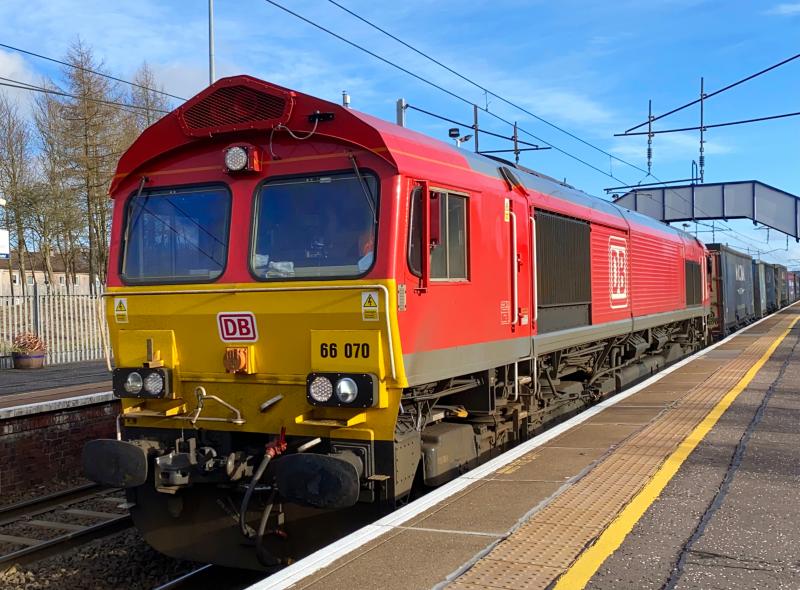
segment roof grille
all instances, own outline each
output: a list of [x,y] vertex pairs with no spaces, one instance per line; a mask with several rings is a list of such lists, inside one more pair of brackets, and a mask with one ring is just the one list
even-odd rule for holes
[[290,115],[292,104],[291,96],[287,93],[269,94],[244,85],[231,85],[218,87],[180,111],[180,123],[188,135],[208,135],[245,129],[271,127],[280,122],[286,122]]

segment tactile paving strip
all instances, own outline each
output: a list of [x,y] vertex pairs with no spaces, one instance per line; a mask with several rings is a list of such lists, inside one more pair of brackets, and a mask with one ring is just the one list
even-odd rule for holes
[[586,547],[592,543],[651,478],[667,458],[722,398],[764,353],[794,317],[790,314],[782,314],[761,324],[758,335],[743,334],[751,343],[718,370],[708,369],[708,377],[690,390],[679,402],[621,442],[616,449],[587,474],[534,515],[510,536],[449,585],[449,589],[468,590],[479,588],[493,588],[521,590],[546,588],[568,568]]

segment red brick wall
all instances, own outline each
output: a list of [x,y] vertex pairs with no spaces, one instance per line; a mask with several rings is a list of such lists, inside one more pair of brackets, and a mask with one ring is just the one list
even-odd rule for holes
[[67,479],[82,475],[81,452],[85,442],[97,438],[114,438],[116,430],[115,422],[119,409],[119,401],[112,402],[20,417],[0,420],[0,495],[22,492],[28,487],[59,479]]

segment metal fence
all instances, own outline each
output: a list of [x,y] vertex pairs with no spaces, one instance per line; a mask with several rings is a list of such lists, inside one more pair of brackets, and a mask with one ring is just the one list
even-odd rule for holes
[[108,345],[108,328],[102,308],[102,297],[98,295],[69,294],[59,289],[34,289],[32,294],[0,297],[0,370],[12,367],[11,347],[14,336],[24,332],[33,332],[44,340],[47,346],[47,364],[54,364],[103,359]]

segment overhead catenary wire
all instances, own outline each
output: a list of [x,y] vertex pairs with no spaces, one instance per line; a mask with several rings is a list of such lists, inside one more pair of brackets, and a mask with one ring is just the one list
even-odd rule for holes
[[[405,41],[335,0],[327,1],[362,22],[468,83],[503,102],[529,115],[539,121],[600,152],[621,163],[625,164],[650,176],[666,187],[666,182],[662,181],[652,174],[650,168],[646,170],[619,157],[591,143],[529,110],[500,95]],[[704,100],[777,68],[798,58],[798,54],[716,91],[705,95]],[[750,123],[800,115],[800,113],[790,113],[769,117],[765,117],[738,122],[739,123]],[[690,103],[661,116],[652,118],[650,122],[698,103],[700,98]],[[703,128],[722,127],[738,123],[722,123],[711,125],[705,125]],[[749,240],[741,233],[726,225],[728,230]],[[531,135],[527,130],[520,128],[521,132]],[[686,199],[676,191],[671,191],[682,198]],[[697,128],[689,128],[675,131],[693,130]],[[548,143],[563,154],[563,151]],[[634,129],[646,124],[646,122]],[[615,178],[612,174],[608,176]]]
[[627,134],[648,124],[661,119],[690,107],[733,88],[744,83],[800,58],[800,52],[790,57],[746,77],[736,81],[710,93],[703,94],[703,96],[655,117],[649,118],[649,120],[639,124],[626,130],[622,135]]
[[[424,114],[461,127],[472,128],[472,125],[454,120],[410,104],[407,104],[406,107]],[[514,141],[513,135],[511,137],[483,129],[479,129],[478,132],[497,138]],[[537,144],[535,144],[521,140],[517,140],[517,144],[528,146],[539,149],[549,149],[547,148],[542,148]]]
[[[507,104],[529,115],[539,121],[602,153],[619,162],[645,173],[666,187],[667,182],[661,180],[652,174],[651,170],[642,168],[623,159],[593,144],[553,123],[529,110],[507,99],[417,48],[350,9],[344,6],[335,0],[327,1],[374,29],[378,31],[473,86]],[[617,179],[613,174],[605,172],[581,160],[577,160],[612,178]],[[577,158],[547,142],[543,142],[560,152],[573,158]],[[765,70],[756,75],[763,73],[794,59],[794,57]],[[520,131],[540,141],[540,139],[523,128],[519,128]],[[729,231],[744,236],[729,226],[726,226]],[[482,108],[484,112],[491,114],[488,109]],[[677,195],[686,199],[676,191],[672,191]],[[459,123],[440,117],[455,124]],[[271,3],[280,6],[271,0],[266,0]],[[298,15],[294,15],[304,20],[309,21]],[[721,90],[711,94],[716,94],[725,90]],[[732,84],[729,88],[737,84]]]
[[61,96],[78,100],[85,100],[91,102],[113,106],[124,109],[131,109],[148,112],[154,112],[166,114],[171,111],[126,103],[85,96],[75,95],[61,90],[43,87],[35,85],[25,82],[0,76],[0,86],[48,94]]
[[619,162],[642,172],[648,171],[609,152],[520,105],[489,89],[483,85],[464,75],[447,65],[403,40],[334,0],[327,1],[414,52],[489,95],[522,112],[597,151]]
[[[446,94],[459,101],[472,106],[476,106],[472,101],[388,59],[345,37],[282,5],[274,0],[264,0],[266,2],[347,44],[402,72]],[[519,130],[535,140],[588,167],[605,176],[621,182],[625,181],[577,156],[518,126]],[[478,106],[479,110],[508,125],[513,126],[512,122],[490,111],[486,108]]]
[[800,111],[773,115],[728,122],[678,128],[651,131],[618,133],[613,135],[616,137],[625,137],[663,134],[699,130],[703,130],[754,123],[786,118],[800,116]]
[[187,99],[167,92],[147,87],[134,82],[105,73],[74,64],[27,50],[2,43],[0,43],[0,47],[41,59],[79,70],[96,75],[122,83],[144,90],[176,99],[182,101],[186,101]]
[[[264,0],[266,2],[323,32],[418,80],[419,81],[440,91],[463,103],[476,107],[481,111],[506,124],[513,126],[512,122],[490,111],[486,107],[481,107],[464,97],[408,69],[304,16],[282,5],[274,0]],[[519,131],[539,142],[549,146],[555,150],[609,178],[625,183],[625,181],[569,152],[541,138],[521,127],[517,127]],[[752,239],[729,226],[724,225],[731,233],[741,236],[743,241],[757,244]],[[673,192],[680,198],[689,203],[685,197],[673,189],[665,188]],[[654,175],[647,174],[661,184],[666,183]],[[634,165],[633,167],[643,172],[647,171]]]

